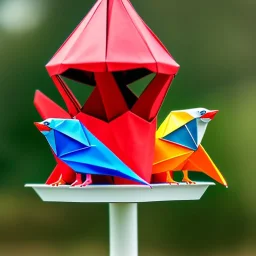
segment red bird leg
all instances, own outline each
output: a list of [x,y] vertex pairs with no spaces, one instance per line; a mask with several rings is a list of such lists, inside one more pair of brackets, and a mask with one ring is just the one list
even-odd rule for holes
[[88,185],[92,184],[92,179],[91,174],[86,174],[86,178],[85,182],[80,186],[82,187],[86,187]]
[[81,186],[79,185],[83,184],[82,179],[82,174],[76,173],[76,178],[75,182],[72,183],[71,186]]
[[64,185],[67,183],[62,179],[62,173],[59,178],[56,182],[51,183],[51,186],[55,186]]

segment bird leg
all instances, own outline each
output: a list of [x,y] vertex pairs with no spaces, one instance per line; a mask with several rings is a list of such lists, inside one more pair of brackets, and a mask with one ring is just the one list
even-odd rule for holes
[[72,187],[77,186],[79,186],[83,184],[82,179],[82,174],[78,173],[76,173],[76,178],[75,183],[74,181],[71,185]]
[[170,184],[170,185],[175,184],[173,185],[178,185],[180,184],[173,179],[170,171],[167,171],[166,174],[166,182]]
[[86,178],[85,182],[80,186],[82,187],[86,187],[88,185],[92,184],[92,181],[91,174],[86,174]]
[[188,184],[195,184],[197,183],[189,179],[188,175],[188,171],[184,170],[185,171],[182,171],[184,176],[183,177],[182,182],[186,182]]
[[62,173],[57,181],[52,183],[51,186],[55,186],[64,185],[67,183],[62,179]]

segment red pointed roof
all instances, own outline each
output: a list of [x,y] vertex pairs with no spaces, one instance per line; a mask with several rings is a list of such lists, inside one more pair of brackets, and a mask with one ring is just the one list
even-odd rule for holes
[[90,11],[56,53],[46,66],[50,75],[62,75],[70,78],[76,80],[90,84],[95,84],[92,72],[101,72],[105,71],[112,72],[121,72],[121,77],[126,77],[126,83],[136,80],[151,72],[158,73],[168,74],[172,75],[178,72],[179,66],[173,59],[161,42],[143,21],[134,9],[129,0],[98,0]]

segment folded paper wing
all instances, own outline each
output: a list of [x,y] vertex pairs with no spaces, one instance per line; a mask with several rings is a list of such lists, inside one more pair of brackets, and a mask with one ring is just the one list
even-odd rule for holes
[[180,128],[186,124],[194,119],[194,117],[189,114],[185,112],[180,111],[178,112],[172,111],[166,118],[163,122],[158,129],[156,133],[156,137],[159,138],[163,138],[166,136],[167,136],[176,130]]
[[152,174],[156,174],[168,171],[180,171],[185,164],[188,158],[192,155],[194,151],[190,149],[180,146],[170,142],[165,141],[160,139],[156,139],[155,152],[154,159],[153,170]]
[[72,119],[74,120],[54,120],[54,129],[52,129],[46,137],[51,147],[59,159],[70,167],[77,173],[86,174],[105,175],[121,177],[141,183],[148,184],[135,173],[126,165],[110,150],[101,142],[78,120]]

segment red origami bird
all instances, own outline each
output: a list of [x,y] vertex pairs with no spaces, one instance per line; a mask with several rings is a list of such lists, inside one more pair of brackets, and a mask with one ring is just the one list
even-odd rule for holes
[[[150,182],[154,155],[156,124],[156,116],[172,81],[178,71],[179,67],[165,47],[138,15],[128,0],[99,0],[62,45],[46,66],[49,73],[66,104],[70,115],[78,119],[103,143],[120,159],[145,181]],[[92,94],[81,108],[60,76],[94,87]],[[129,84],[153,72],[155,76],[139,98],[129,89]],[[132,182],[121,178],[115,178],[115,184],[127,184]]]

